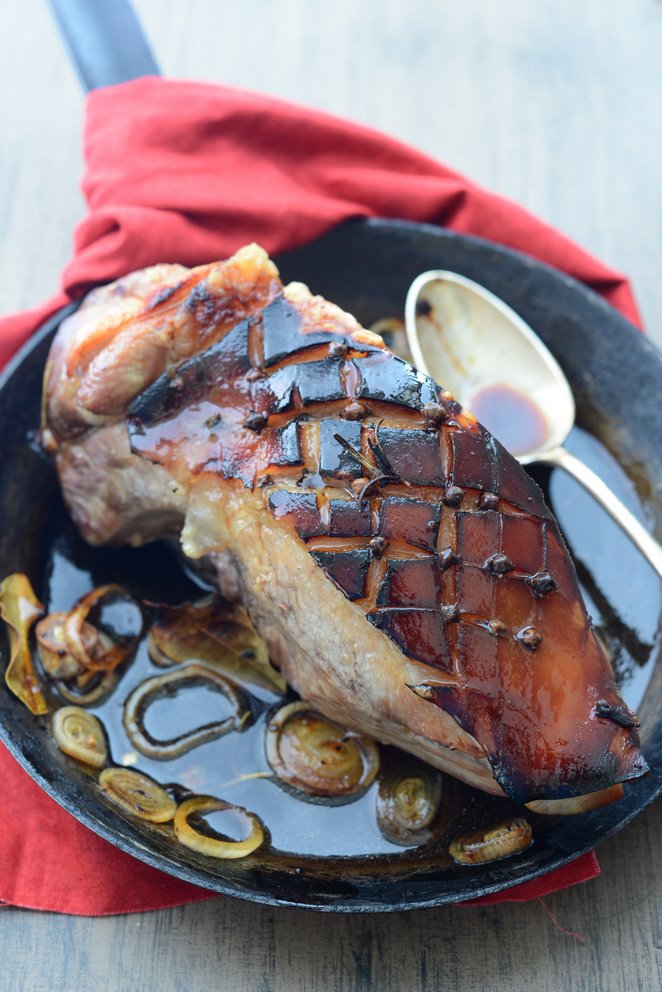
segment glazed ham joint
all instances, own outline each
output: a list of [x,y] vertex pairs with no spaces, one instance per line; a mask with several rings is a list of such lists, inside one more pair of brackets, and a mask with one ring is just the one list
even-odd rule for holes
[[510,796],[543,812],[574,812],[618,798],[622,783],[648,770],[639,748],[636,719],[619,695],[608,660],[586,613],[568,551],[535,483],[493,437],[441,387],[390,351],[351,316],[296,282],[284,287],[266,252],[252,244],[228,260],[189,270],[177,265],[158,265],[91,292],[56,335],[46,373],[43,443],[53,454],[67,506],[85,538],[93,544],[133,543],[178,535],[185,555],[212,564],[223,595],[241,599],[290,686],[325,715],[385,743],[393,743],[481,790]]

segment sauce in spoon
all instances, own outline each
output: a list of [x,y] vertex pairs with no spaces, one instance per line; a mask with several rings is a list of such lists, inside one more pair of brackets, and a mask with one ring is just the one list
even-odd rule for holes
[[511,453],[517,456],[534,450],[542,444],[548,435],[549,427],[547,419],[535,403],[525,394],[508,385],[496,383],[482,388],[472,397],[468,405],[475,416]]

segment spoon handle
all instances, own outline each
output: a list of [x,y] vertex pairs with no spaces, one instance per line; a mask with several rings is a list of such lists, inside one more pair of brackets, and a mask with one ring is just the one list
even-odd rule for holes
[[597,474],[580,460],[562,447],[558,447],[540,455],[536,461],[562,468],[577,480],[610,515],[637,547],[660,577],[662,577],[662,546],[645,528],[600,478]]

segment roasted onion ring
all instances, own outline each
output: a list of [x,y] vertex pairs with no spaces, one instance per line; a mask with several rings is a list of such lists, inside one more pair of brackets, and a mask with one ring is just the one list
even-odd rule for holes
[[[124,726],[133,745],[145,756],[158,760],[168,760],[178,757],[192,749],[244,726],[250,710],[244,694],[239,688],[212,668],[198,663],[190,663],[144,681],[129,694],[124,706]],[[234,707],[234,713],[222,721],[206,725],[195,730],[166,741],[158,740],[148,733],[144,725],[145,714],[151,702],[163,695],[170,693],[178,686],[184,686],[204,682],[221,691]]]
[[53,736],[60,750],[86,764],[100,769],[107,761],[108,753],[103,728],[100,722],[95,716],[83,709],[73,706],[66,706],[55,711],[51,723]]
[[482,864],[505,858],[527,849],[532,842],[532,830],[530,825],[525,819],[518,817],[499,824],[493,827],[480,830],[470,835],[457,838],[450,844],[449,853],[457,863],[464,865]]
[[168,792],[152,779],[138,771],[126,768],[113,767],[103,770],[99,777],[99,785],[106,796],[118,806],[141,819],[155,823],[165,823],[173,819],[177,805]]
[[265,744],[266,754],[270,765],[284,783],[313,796],[345,797],[359,794],[373,782],[379,768],[379,749],[372,740],[349,732],[317,713],[304,701],[297,701],[282,707],[268,722]]
[[401,846],[418,846],[432,839],[435,835],[434,824],[438,817],[442,795],[442,776],[437,770],[412,757],[398,752],[390,755],[384,763],[380,777],[376,806],[378,824],[386,839]]
[[[185,846],[199,853],[213,858],[234,859],[243,858],[254,852],[264,841],[264,829],[258,817],[241,807],[233,805],[215,797],[207,796],[194,796],[179,804],[174,817],[174,829],[178,840]],[[224,840],[219,837],[212,837],[195,829],[189,822],[189,817],[224,810],[231,810],[247,821],[250,826],[250,832],[247,838],[241,841]]]
[[36,624],[35,633],[39,655],[43,669],[52,677],[58,679],[71,679],[81,671],[81,665],[68,649],[65,637],[64,626],[68,614],[61,612],[55,612],[44,617]]
[[[73,658],[85,669],[99,671],[110,671],[128,660],[134,652],[139,636],[125,637],[116,641],[87,621],[91,611],[99,607],[106,601],[122,598],[133,601],[126,591],[118,584],[109,584],[95,588],[78,600],[73,609],[66,615],[63,626],[65,643]],[[88,627],[95,631],[96,637],[92,641]]]

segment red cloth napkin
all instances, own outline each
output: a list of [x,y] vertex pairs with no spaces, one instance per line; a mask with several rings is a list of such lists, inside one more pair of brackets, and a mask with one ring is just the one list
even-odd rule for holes
[[[333,117],[256,94],[218,86],[148,78],[93,92],[88,98],[85,131],[86,170],[83,185],[90,212],[75,233],[74,257],[65,270],[61,294],[39,309],[0,321],[0,364],[4,362],[50,313],[94,284],[113,279],[133,269],[163,261],[192,265],[227,256],[244,243],[256,240],[272,253],[302,245],[346,219],[371,216],[396,217],[435,223],[514,247],[561,269],[594,288],[636,324],[639,316],[627,281],[519,207],[485,191],[435,161],[376,132]],[[6,751],[0,747],[0,771],[6,803],[0,859],[0,902],[90,916],[153,909],[208,898],[210,893],[167,876],[122,853],[78,823],[39,789]],[[600,871],[592,852],[539,880],[522,884],[477,903],[534,899],[595,876]]]

